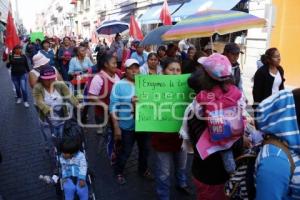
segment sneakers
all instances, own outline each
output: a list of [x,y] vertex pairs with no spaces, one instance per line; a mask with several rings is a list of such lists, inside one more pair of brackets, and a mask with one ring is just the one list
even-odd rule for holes
[[123,185],[127,182],[126,181],[125,177],[121,174],[120,174],[116,176],[116,180],[119,185]]
[[16,104],[20,104],[22,101],[22,99],[21,98],[17,98]]
[[28,102],[24,102],[24,106],[27,108],[29,108],[29,103]]

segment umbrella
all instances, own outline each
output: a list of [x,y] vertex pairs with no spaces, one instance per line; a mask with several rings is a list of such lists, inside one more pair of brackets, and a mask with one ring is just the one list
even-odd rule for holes
[[178,23],[171,29],[162,36],[163,40],[169,41],[170,40],[179,40],[187,38],[211,37],[215,32],[221,35],[239,31],[244,30],[251,28],[255,28],[264,27],[266,24],[266,20],[249,14],[244,12],[229,10],[205,10],[207,11],[198,12],[190,16]]
[[108,35],[120,33],[128,29],[129,28],[129,24],[121,21],[115,20],[111,20],[109,21],[105,21],[101,26],[97,28],[97,33],[99,34]]
[[141,45],[145,46],[146,45],[159,45],[163,44],[163,42],[161,36],[166,32],[172,28],[172,26],[170,25],[168,26],[161,26],[153,30],[147,34],[141,44]]

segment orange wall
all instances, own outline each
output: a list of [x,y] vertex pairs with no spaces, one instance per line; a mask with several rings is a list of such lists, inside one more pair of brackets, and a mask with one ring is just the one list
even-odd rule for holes
[[272,1],[276,8],[276,21],[275,26],[272,31],[271,38],[271,47],[277,47],[281,54],[281,64],[285,71],[286,84],[293,86],[300,87],[300,0],[274,0]]

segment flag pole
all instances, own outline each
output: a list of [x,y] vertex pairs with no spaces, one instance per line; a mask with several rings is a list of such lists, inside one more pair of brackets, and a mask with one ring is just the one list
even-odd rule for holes
[[211,35],[210,37],[210,41],[212,49],[212,52],[214,52],[214,50],[213,39]]

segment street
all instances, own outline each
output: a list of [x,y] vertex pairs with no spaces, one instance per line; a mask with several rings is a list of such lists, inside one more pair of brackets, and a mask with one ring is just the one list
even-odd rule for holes
[[[11,81],[7,70],[3,63],[0,65],[0,80],[1,90],[0,97],[1,101],[0,114],[1,118],[0,125],[1,129],[0,134],[0,150],[3,156],[3,161],[0,167],[0,175],[1,179],[0,188],[0,195],[2,195],[8,200],[52,200],[56,199],[55,190],[53,186],[45,184],[38,179],[39,174],[48,175],[51,171],[49,158],[43,147],[43,140],[38,123],[38,117],[32,103],[32,99],[30,94],[30,108],[26,109],[22,104],[18,105],[15,104],[14,94]],[[137,171],[137,152],[135,151],[132,155],[126,166],[125,175],[128,181],[126,185],[120,186],[115,181],[110,163],[106,156],[104,144],[102,146],[102,136],[96,134],[94,130],[89,130],[87,134],[88,160],[89,167],[95,176],[96,200],[119,200],[123,199],[138,200],[140,199],[149,200],[155,199],[154,185],[154,181],[145,180],[138,176]],[[193,199],[193,197],[187,198],[181,195],[176,191],[174,185],[172,193],[172,199],[184,200]],[[152,170],[154,162],[152,155],[151,160]]]

